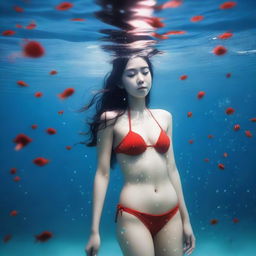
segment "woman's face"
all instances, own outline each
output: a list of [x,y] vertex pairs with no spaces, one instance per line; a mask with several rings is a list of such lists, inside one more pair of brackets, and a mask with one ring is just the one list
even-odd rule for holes
[[[150,71],[147,63],[143,58],[139,57],[136,57],[129,59],[123,73],[122,78],[123,87],[124,87],[128,94],[133,95],[131,96],[142,98],[146,96],[150,90],[152,85],[152,79]],[[139,88],[144,88],[142,89]]]

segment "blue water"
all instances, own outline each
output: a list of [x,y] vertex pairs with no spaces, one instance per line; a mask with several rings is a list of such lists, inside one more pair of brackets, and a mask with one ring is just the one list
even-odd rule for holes
[[[41,256],[74,256],[85,255],[84,248],[88,240],[91,226],[93,181],[97,163],[96,149],[74,144],[85,139],[79,132],[86,131],[85,119],[93,113],[77,113],[76,110],[83,106],[92,96],[91,91],[101,88],[104,76],[110,69],[111,54],[103,50],[100,29],[109,29],[114,27],[104,23],[95,17],[93,13],[101,8],[92,1],[72,1],[74,7],[66,11],[58,11],[53,8],[61,1],[4,1],[0,3],[1,38],[0,77],[0,196],[0,231],[1,239],[9,233],[13,237],[6,243],[0,242],[0,256],[36,255]],[[193,256],[234,256],[255,255],[256,221],[256,193],[255,180],[256,163],[255,152],[256,123],[249,120],[256,117],[256,70],[256,1],[239,0],[233,9],[221,10],[217,7],[225,1],[219,0],[186,0],[180,7],[163,10],[154,15],[164,18],[165,27],[158,29],[156,33],[163,33],[170,30],[186,30],[187,34],[170,36],[168,40],[159,40],[156,47],[164,53],[152,58],[155,74],[151,95],[152,95],[150,108],[161,108],[170,111],[173,116],[173,144],[176,162],[181,178],[184,196],[197,242]],[[103,209],[100,228],[101,240],[100,256],[118,256],[122,254],[115,237],[115,209],[123,183],[123,177],[118,165],[112,173]],[[44,45],[45,55],[39,58],[27,58],[20,56],[24,39],[35,40]],[[22,132],[34,140],[19,151],[14,150],[15,146],[13,139]],[[51,231],[54,236],[45,243],[35,243],[35,236],[46,230]],[[68,87],[75,88],[75,94],[63,101],[56,96]],[[216,56],[211,52],[216,45],[223,45],[229,50],[224,56]],[[43,167],[36,166],[32,161],[37,157],[45,157],[51,162]],[[35,29],[16,28],[15,24],[28,25],[32,20],[38,25]],[[234,36],[225,40],[215,39],[218,35],[231,30]],[[194,15],[204,15],[205,19],[194,24],[188,20]],[[49,126],[57,130],[56,135],[49,135],[45,131]],[[4,30],[15,30],[15,34],[11,36],[2,36]],[[19,79],[25,81],[30,87],[21,87],[16,84]],[[205,96],[199,101],[196,96],[199,91],[205,91]],[[19,13],[14,11],[13,6],[23,7],[25,12]],[[230,106],[236,111],[231,115],[227,115],[225,111]],[[12,176],[9,171],[13,167],[17,168],[17,174]],[[83,22],[70,21],[71,18],[85,18]],[[220,220],[215,226],[210,224],[211,218]],[[40,91],[44,95],[40,98],[35,98],[34,93]],[[235,124],[240,124],[241,129],[237,131],[232,130]],[[11,210],[18,210],[17,216],[8,215]],[[218,162],[226,165],[224,170],[218,169]],[[193,111],[193,117],[187,118],[187,111]],[[49,75],[50,70],[57,70],[59,74]],[[185,81],[178,78],[185,74],[189,77]],[[245,130],[251,131],[252,137],[245,136]],[[22,179],[18,182],[12,181],[15,175]],[[31,124],[38,124],[38,129],[31,129]],[[239,223],[233,223],[233,218],[239,218]],[[71,150],[65,149],[67,145],[73,146]],[[224,152],[228,152],[228,158],[223,157]],[[230,78],[225,77],[228,72],[232,74]],[[63,109],[63,116],[57,113]],[[209,162],[205,162],[204,158],[209,158]],[[214,138],[207,138],[210,133]],[[189,140],[195,141],[190,145]]]

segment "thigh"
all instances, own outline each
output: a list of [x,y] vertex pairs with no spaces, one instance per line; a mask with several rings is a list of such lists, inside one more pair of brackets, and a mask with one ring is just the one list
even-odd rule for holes
[[152,237],[149,231],[145,225],[141,221],[138,217],[124,211],[123,210],[122,214],[119,212],[116,225],[116,233],[117,239],[122,251],[124,256],[155,256],[154,249],[154,245]]
[[154,237],[155,255],[156,256],[180,256],[184,255],[183,250],[183,226],[180,211],[177,211],[177,212]]

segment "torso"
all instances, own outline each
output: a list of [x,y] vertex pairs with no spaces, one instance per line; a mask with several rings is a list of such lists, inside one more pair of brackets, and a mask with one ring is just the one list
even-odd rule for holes
[[[178,200],[176,192],[172,184],[168,174],[166,160],[166,154],[161,154],[156,151],[154,147],[148,147],[146,151],[139,155],[132,156],[125,154],[116,154],[118,163],[120,164],[121,170],[124,176],[124,182],[125,182],[120,194],[119,203],[127,207],[153,214],[160,214],[169,210],[177,204]],[[160,134],[160,128],[156,122],[148,112],[144,120],[131,116],[131,130],[141,135],[144,139],[147,145],[155,144]],[[119,117],[114,126],[114,131],[113,148],[115,148],[129,131],[128,115],[126,111],[123,115]],[[159,109],[150,110],[166,133],[168,125],[164,110]]]

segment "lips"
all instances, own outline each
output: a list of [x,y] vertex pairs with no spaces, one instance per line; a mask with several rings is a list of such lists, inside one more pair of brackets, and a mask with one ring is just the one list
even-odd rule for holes
[[139,90],[148,88],[146,87],[141,87],[139,88],[137,89]]

